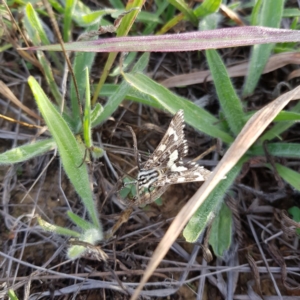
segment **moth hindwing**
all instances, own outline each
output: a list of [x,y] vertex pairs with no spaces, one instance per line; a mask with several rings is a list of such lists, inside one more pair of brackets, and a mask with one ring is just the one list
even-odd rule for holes
[[[163,193],[164,193],[168,186],[173,184],[190,182],[205,181],[212,172],[194,162],[186,162],[182,160],[188,154],[188,146],[184,134],[184,114],[183,110],[179,110],[172,119],[168,128],[164,136],[158,146],[145,163],[140,162],[139,154],[137,152],[135,157],[137,157],[137,164],[139,167],[136,183],[137,189],[137,195],[135,205],[147,204],[153,201]],[[131,130],[134,136],[134,149],[137,151],[136,138],[131,128]]]

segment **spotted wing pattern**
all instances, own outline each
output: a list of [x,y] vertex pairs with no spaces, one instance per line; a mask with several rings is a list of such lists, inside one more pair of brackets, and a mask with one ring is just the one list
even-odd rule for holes
[[[155,150],[139,171],[137,180],[138,186],[138,203],[144,202],[143,199],[148,203],[151,198],[151,194],[155,195],[156,189],[162,191],[161,187],[169,186],[173,184],[190,182],[205,181],[212,172],[194,162],[184,162],[183,159],[188,153],[188,146],[184,134],[184,114],[183,110],[179,110],[173,118],[163,138]],[[156,194],[161,194],[157,192]]]

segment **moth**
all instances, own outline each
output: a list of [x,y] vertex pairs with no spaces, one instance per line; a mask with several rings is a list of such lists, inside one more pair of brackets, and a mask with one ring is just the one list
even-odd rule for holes
[[188,146],[184,134],[184,110],[179,110],[174,116],[163,138],[155,150],[150,156],[146,162],[142,163],[137,147],[137,142],[136,137],[131,127],[130,129],[133,136],[135,156],[138,169],[137,179],[130,183],[135,183],[136,185],[137,195],[134,200],[134,205],[138,206],[143,204],[147,204],[153,202],[164,193],[169,186],[173,184],[203,181],[205,181],[212,172],[192,161],[185,162],[183,159],[188,153]]

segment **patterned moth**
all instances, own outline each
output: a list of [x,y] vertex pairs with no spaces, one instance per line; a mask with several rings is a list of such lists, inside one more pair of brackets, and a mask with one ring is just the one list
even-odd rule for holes
[[133,135],[135,156],[139,171],[136,181],[130,183],[135,183],[137,188],[137,195],[134,200],[134,206],[151,203],[163,194],[170,185],[174,184],[192,182],[205,181],[212,172],[192,161],[184,162],[183,159],[188,153],[188,146],[184,136],[184,114],[183,110],[179,110],[175,115],[171,121],[168,129],[158,146],[145,163],[141,163],[140,155],[137,150],[137,144],[136,137],[131,127],[130,129]]

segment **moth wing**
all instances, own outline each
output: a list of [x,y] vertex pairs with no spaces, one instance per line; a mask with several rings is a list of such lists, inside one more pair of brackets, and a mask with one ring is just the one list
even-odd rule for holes
[[171,121],[169,126],[164,136],[159,144],[155,150],[150,156],[142,168],[146,170],[156,168],[162,168],[169,167],[173,164],[177,162],[188,153],[188,146],[184,136],[184,114],[183,110],[179,110],[174,116]]
[[174,163],[170,168],[170,170],[160,177],[160,180],[153,183],[152,186],[157,187],[155,186],[172,185],[170,184],[184,183],[193,182],[204,181],[208,178],[211,173],[212,172],[206,169],[202,166],[200,166],[196,163],[192,162],[184,163],[182,160],[177,163]]

